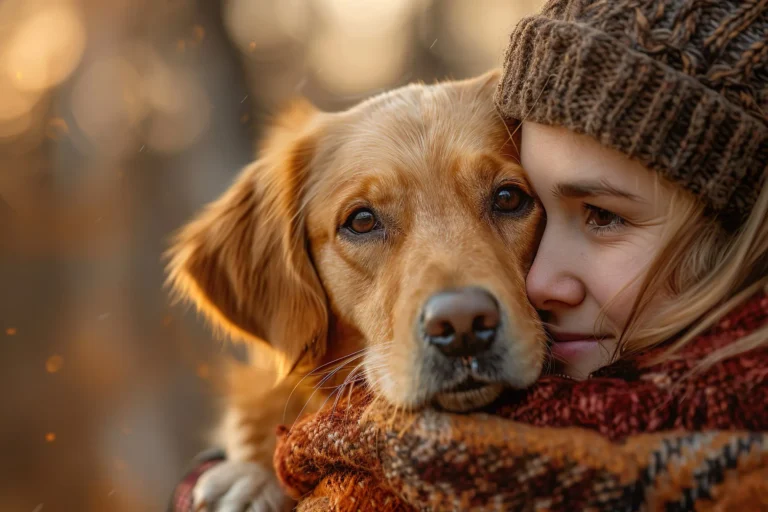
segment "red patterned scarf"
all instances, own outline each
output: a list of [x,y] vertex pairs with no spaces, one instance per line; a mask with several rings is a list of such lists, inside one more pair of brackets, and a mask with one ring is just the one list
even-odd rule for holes
[[390,511],[395,510],[678,510],[768,510],[768,374],[768,346],[720,362],[704,372],[680,381],[702,357],[761,326],[768,320],[768,298],[763,291],[680,352],[682,357],[644,368],[643,361],[656,353],[608,367],[591,379],[579,382],[546,376],[528,390],[506,392],[495,405],[480,413],[458,415],[426,410],[417,414],[393,416],[390,409],[377,401],[371,408],[369,394],[361,391],[281,431],[274,462],[286,491],[299,500],[299,511],[358,510]]

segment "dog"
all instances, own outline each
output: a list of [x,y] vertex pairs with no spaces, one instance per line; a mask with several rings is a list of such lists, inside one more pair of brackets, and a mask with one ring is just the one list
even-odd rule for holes
[[[459,413],[491,404],[505,387],[525,388],[539,377],[545,355],[546,339],[542,325],[525,292],[525,276],[532,260],[544,215],[533,195],[519,162],[517,127],[504,122],[495,111],[493,97],[500,73],[494,71],[472,79],[427,85],[414,84],[375,96],[342,113],[323,113],[305,101],[297,101],[280,115],[268,133],[257,160],[243,170],[230,189],[178,233],[169,252],[169,283],[179,296],[190,300],[212,323],[228,335],[250,341],[253,348],[269,346],[274,377],[259,369],[233,374],[228,408],[221,426],[228,460],[204,474],[194,491],[196,507],[211,510],[280,510],[292,506],[280,490],[272,465],[276,426],[320,407],[341,386],[364,379],[374,394],[395,406],[411,410],[432,405]],[[314,368],[323,385],[301,386],[296,375],[306,375]]]

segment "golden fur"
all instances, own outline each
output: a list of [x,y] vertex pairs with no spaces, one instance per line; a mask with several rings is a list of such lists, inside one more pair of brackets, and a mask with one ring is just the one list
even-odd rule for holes
[[[261,373],[234,375],[225,443],[231,458],[246,460],[271,468],[275,426],[318,407],[341,384],[366,379],[375,394],[398,406],[413,408],[428,404],[451,384],[434,373],[433,355],[416,328],[424,302],[438,291],[466,286],[484,287],[497,299],[503,317],[495,348],[494,379],[502,385],[526,387],[538,377],[544,357],[544,332],[525,292],[525,274],[531,262],[542,210],[534,201],[525,215],[504,218],[492,210],[494,191],[503,183],[529,190],[518,160],[516,138],[495,112],[492,99],[499,73],[493,72],[474,79],[433,85],[411,85],[370,99],[343,113],[321,113],[304,101],[297,102],[280,117],[263,145],[260,158],[245,169],[229,190],[179,233],[170,252],[169,281],[180,296],[191,300],[219,328],[231,336],[268,343],[275,352],[277,373],[281,378],[266,381]],[[373,209],[385,228],[381,236],[357,239],[342,233],[346,217],[362,206]],[[297,387],[298,376],[318,367],[318,376],[331,375],[322,385]],[[199,500],[218,499],[213,490]],[[325,371],[344,367],[335,376]]]

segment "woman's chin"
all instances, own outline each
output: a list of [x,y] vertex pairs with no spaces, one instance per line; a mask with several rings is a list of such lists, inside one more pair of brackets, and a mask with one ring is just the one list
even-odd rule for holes
[[615,344],[610,340],[581,340],[579,341],[556,342],[551,345],[552,356],[558,361],[559,373],[577,380],[583,380],[588,378],[590,374],[611,363],[611,356],[615,349]]
[[558,373],[577,380],[583,380],[589,377],[589,375],[610,363],[610,360],[605,353],[605,348],[600,346],[598,342],[577,342],[555,343],[552,347],[552,355],[558,362]]

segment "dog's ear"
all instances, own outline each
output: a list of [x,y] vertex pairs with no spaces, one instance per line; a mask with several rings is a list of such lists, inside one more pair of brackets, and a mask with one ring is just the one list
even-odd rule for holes
[[309,174],[317,137],[319,112],[306,102],[298,102],[280,116],[269,133],[259,159],[243,170],[230,189],[177,234],[168,255],[168,282],[178,297],[192,301],[214,326],[235,338],[266,341],[281,354],[281,370],[285,371],[306,353],[313,360],[324,353],[328,324],[326,298],[309,256],[301,205],[302,190]]

